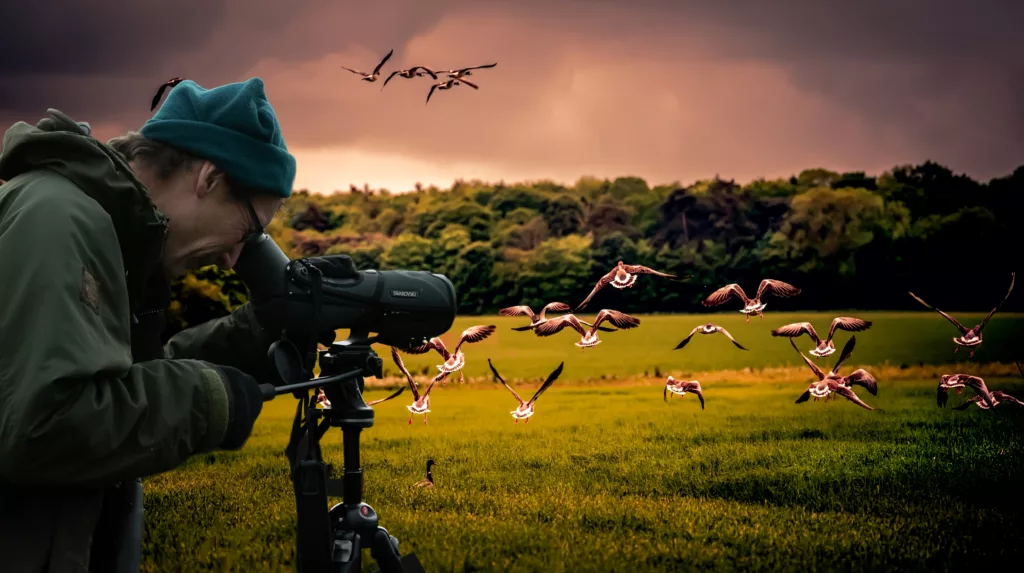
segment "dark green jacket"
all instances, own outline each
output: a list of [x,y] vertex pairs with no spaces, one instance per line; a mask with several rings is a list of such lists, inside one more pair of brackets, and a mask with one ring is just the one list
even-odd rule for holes
[[110,542],[94,531],[122,482],[171,470],[194,454],[214,450],[224,437],[229,415],[227,390],[211,363],[231,365],[262,379],[268,340],[245,305],[231,315],[179,333],[163,346],[160,339],[171,288],[159,265],[168,223],[123,159],[60,112],[34,126],[19,121],[4,134],[0,162],[0,246],[0,570],[9,573],[48,571],[87,571],[96,545]]

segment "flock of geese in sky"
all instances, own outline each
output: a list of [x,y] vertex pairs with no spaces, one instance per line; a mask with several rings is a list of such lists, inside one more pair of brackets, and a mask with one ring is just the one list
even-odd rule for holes
[[[479,89],[478,85],[465,79],[468,76],[473,75],[473,70],[492,68],[496,66],[497,62],[489,64],[456,69],[440,70],[434,70],[424,66],[414,66],[409,68],[392,71],[384,80],[381,91],[394,76],[410,79],[420,77],[430,77],[439,83],[432,84],[426,99],[427,104],[436,90],[444,91],[463,84],[474,89]],[[392,48],[369,74],[365,72],[343,66],[341,68],[361,77],[362,81],[377,82],[382,76],[381,69],[394,53]],[[165,91],[181,83],[185,78],[175,77],[168,80],[159,86],[151,102],[151,112],[156,109]],[[444,76],[444,79],[439,80],[439,76]]]
[[[448,90],[463,84],[474,89],[479,89],[478,85],[465,79],[468,76],[473,75],[472,70],[491,68],[496,67],[496,63],[457,69],[441,70],[436,71],[424,66],[413,66],[409,68],[392,71],[384,81],[381,90],[385,87],[390,80],[396,76],[408,79],[430,76],[435,81],[439,80],[439,74],[447,77],[437,83],[432,84],[426,99],[427,104],[435,90]],[[342,68],[354,74],[361,76],[362,81],[375,82],[381,77],[381,70],[385,63],[389,60],[393,53],[393,48],[384,56],[371,73],[367,73],[343,66]]]
[[[537,312],[527,306],[513,306],[499,310],[501,316],[523,316],[529,318],[529,324],[511,329],[515,331],[532,331],[538,337],[552,336],[567,328],[575,330],[581,337],[574,344],[583,351],[601,344],[597,333],[636,328],[641,320],[617,310],[601,309],[591,323],[576,316],[601,289],[609,285],[620,290],[631,288],[641,274],[673,279],[677,277],[640,265],[627,265],[620,260],[613,269],[599,280],[587,298],[574,309],[562,302],[549,302]],[[833,366],[826,372],[798,349],[794,340],[805,335],[815,344],[809,352],[816,360],[828,357],[836,351],[834,336],[837,330],[860,332],[870,328],[872,323],[856,317],[838,316],[831,322],[826,337],[822,338],[810,322],[796,322],[771,330],[771,336],[786,337],[816,378],[796,400],[797,404],[811,400],[834,400],[839,395],[867,410],[875,410],[855,393],[854,387],[860,387],[877,397],[878,381],[864,368],[844,376],[839,374],[842,364],[849,359],[856,345],[856,335],[851,335]],[[444,362],[436,366],[439,372],[422,391],[404,364],[397,348],[391,347],[392,359],[406,380],[413,396],[413,403],[407,406],[410,425],[415,415],[423,415],[424,425],[430,410],[430,393],[437,382],[447,384],[447,378],[457,372],[462,383],[465,360],[464,345],[480,342],[495,332],[496,325],[477,325],[464,329],[451,351],[441,338],[435,337],[420,346],[401,350],[409,354],[438,353]],[[761,281],[753,298],[749,297],[740,285],[733,283],[719,288],[701,302],[706,307],[719,306],[735,298],[744,304],[740,310],[748,323],[754,314],[762,318],[767,296],[790,297],[800,294],[801,289],[780,280],[766,278]],[[981,377],[958,373],[941,376],[938,388],[938,406],[945,406],[948,389],[962,393],[964,387],[972,388],[976,395],[955,410],[963,410],[974,404],[986,410],[1003,403],[1011,403],[1024,406],[1023,402],[1003,392],[989,390]],[[968,328],[946,313],[929,305],[911,292],[910,296],[949,320],[961,333],[953,338],[956,353],[961,347],[968,349],[971,357],[981,342],[984,327],[1013,291],[1016,273],[1011,273],[1010,287],[1005,296],[978,325]],[[495,380],[508,389],[518,406],[510,412],[516,424],[520,419],[527,423],[534,414],[536,401],[562,374],[564,361],[555,368],[529,400],[524,400],[502,377],[492,362],[487,360]],[[669,375],[663,390],[663,398],[667,401],[669,393],[683,397],[689,393],[696,395],[704,410],[704,392],[699,380],[678,380]],[[676,350],[686,347],[697,334],[708,335],[723,334],[740,350],[748,351],[723,327],[710,322],[695,327],[675,346]],[[397,397],[407,388],[403,386],[390,396],[368,403],[372,405]],[[317,402],[328,409],[330,403],[321,390]],[[547,317],[548,312],[567,313],[556,317]]]

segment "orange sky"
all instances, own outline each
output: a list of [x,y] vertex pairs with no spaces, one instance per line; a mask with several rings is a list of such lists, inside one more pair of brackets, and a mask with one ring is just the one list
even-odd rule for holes
[[[873,12],[833,14],[816,3],[770,11],[742,1],[713,7],[693,1],[668,5],[651,0],[574,2],[492,2],[381,0],[376,5],[318,1],[296,3],[293,12],[266,0],[228,0],[207,33],[197,29],[191,51],[171,47],[146,74],[144,61],[131,76],[107,77],[103,89],[83,76],[47,83],[36,77],[30,111],[19,103],[17,118],[0,104],[0,118],[35,120],[49,107],[81,109],[102,139],[137,125],[149,117],[145,104],[160,81],[177,74],[207,86],[261,76],[299,166],[295,186],[325,193],[354,185],[405,191],[417,182],[447,187],[457,178],[510,181],[548,179],[571,183],[581,176],[642,176],[652,185],[720,176],[745,182],[758,177],[785,177],[814,166],[878,173],[897,164],[935,160],[980,179],[1007,174],[1024,161],[1021,104],[1012,88],[1022,77],[1003,74],[996,64],[1018,65],[1020,55],[993,57],[985,52],[1008,47],[990,40],[1000,32],[989,22],[969,22],[966,15],[920,16],[899,27]],[[450,68],[498,62],[498,66],[472,75],[480,91],[463,86],[437,94],[424,105],[431,78],[395,79],[383,90],[341,69],[341,65],[370,71],[390,48],[396,49],[384,72],[413,65]],[[970,23],[975,45],[967,45],[963,30],[952,47],[945,27],[958,21]],[[108,100],[130,96],[134,111],[124,112]],[[79,104],[83,97],[102,102],[102,110]],[[265,5],[270,12],[244,11],[245,6]]]

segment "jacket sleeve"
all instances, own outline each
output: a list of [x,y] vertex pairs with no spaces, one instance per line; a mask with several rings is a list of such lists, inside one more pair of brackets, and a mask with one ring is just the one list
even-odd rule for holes
[[267,354],[270,344],[278,338],[274,333],[261,327],[250,304],[246,303],[228,315],[181,331],[170,338],[164,347],[165,357],[176,359],[196,359],[234,367],[252,376],[262,383],[273,383],[274,379],[271,373]]
[[78,189],[60,189],[58,184],[39,185],[0,206],[0,324],[0,476],[14,483],[41,485],[67,484],[87,486],[160,473],[178,466],[194,453],[213,450],[222,440],[228,425],[228,393],[214,365],[197,360],[161,359],[132,364],[129,307],[118,240],[108,214]]

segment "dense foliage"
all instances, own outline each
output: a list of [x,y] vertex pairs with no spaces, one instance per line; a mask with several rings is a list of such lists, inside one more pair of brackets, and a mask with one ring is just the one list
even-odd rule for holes
[[[398,194],[365,188],[325,195],[299,191],[293,194],[268,231],[292,258],[322,254],[349,254],[360,268],[432,270],[449,276],[460,293],[460,314],[492,313],[505,306],[522,303],[537,307],[552,300],[576,305],[617,261],[648,266],[683,277],[677,282],[641,276],[625,300],[613,292],[600,292],[589,311],[610,306],[633,313],[700,311],[700,300],[719,286],[736,281],[751,295],[763,276],[785,280],[803,288],[803,295],[772,306],[790,309],[919,309],[907,290],[950,310],[987,310],[1005,294],[1011,270],[1018,269],[1023,242],[1017,219],[1024,211],[1024,165],[1008,176],[981,183],[931,161],[917,166],[899,166],[879,176],[811,169],[789,179],[759,180],[743,185],[722,179],[653,187],[637,176],[606,180],[584,177],[570,187],[548,182],[509,184],[458,181],[447,191],[433,187]],[[206,268],[176,284],[178,328],[221,314],[246,300],[243,286],[232,273]],[[1007,301],[1006,310],[1024,308],[1019,295]]]

